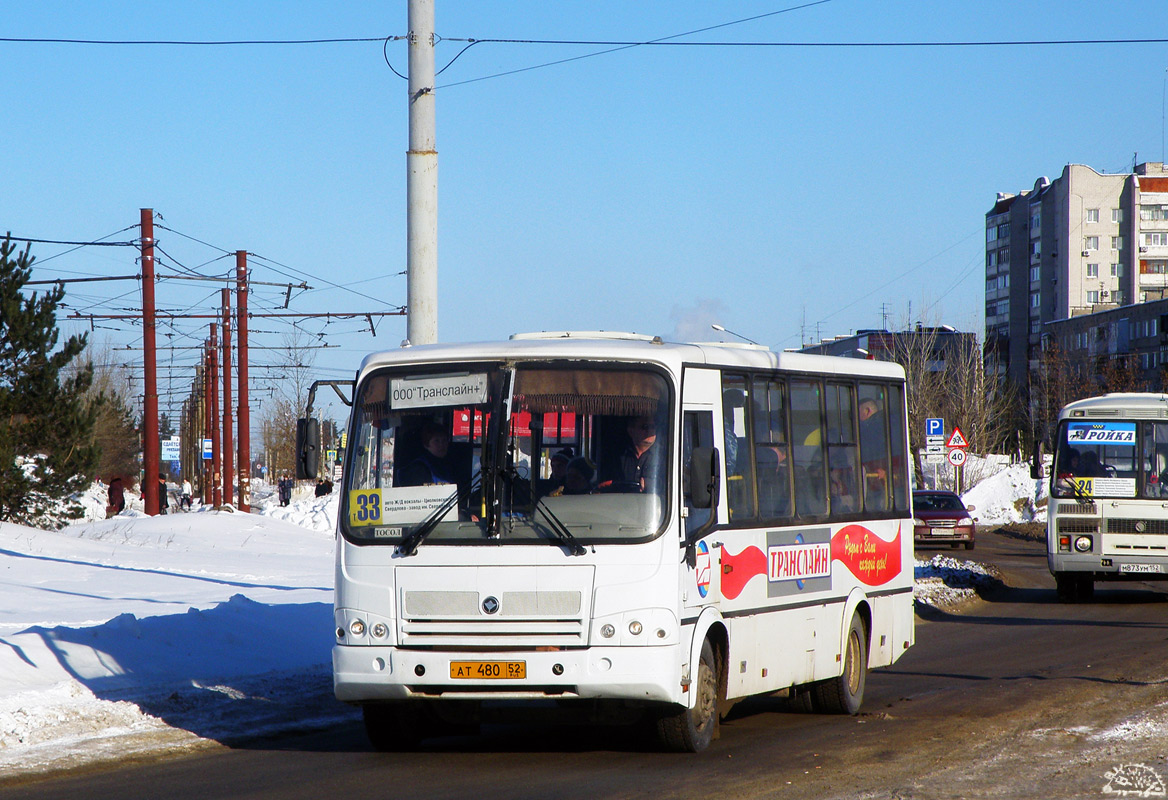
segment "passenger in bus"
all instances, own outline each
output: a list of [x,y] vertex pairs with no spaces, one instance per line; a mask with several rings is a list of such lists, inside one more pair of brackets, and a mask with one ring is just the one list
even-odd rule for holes
[[425,422],[421,432],[422,453],[405,467],[402,476],[400,486],[417,486],[456,483],[456,470],[448,456],[450,436],[445,427],[433,422]]
[[887,506],[887,462],[886,425],[885,415],[878,400],[872,397],[865,397],[860,400],[858,407],[861,466],[864,478],[864,487],[867,500],[867,507],[872,510],[885,510]]
[[574,452],[571,447],[564,447],[550,456],[550,478],[536,480],[536,491],[539,496],[543,496],[563,493],[566,481],[566,470],[569,464],[573,460]]
[[1097,453],[1093,450],[1089,450],[1082,456],[1080,468],[1075,474],[1081,477],[1100,477],[1106,475],[1105,469],[1101,464]]
[[789,468],[785,446],[766,444],[758,444],[756,452],[758,471],[758,496],[760,516],[764,518],[786,517],[790,515],[791,507],[791,497]]
[[652,416],[635,416],[629,418],[626,425],[627,441],[623,449],[602,464],[600,484],[596,487],[602,491],[623,492],[649,492],[661,494],[664,488],[664,471],[662,465],[662,447],[656,446],[657,424]]
[[1060,474],[1068,474],[1073,476],[1079,474],[1081,467],[1079,450],[1073,448],[1069,448],[1063,453],[1063,457],[1060,461]]
[[565,471],[565,480],[563,488],[563,495],[582,495],[591,493],[593,488],[592,481],[595,474],[595,470],[590,462],[585,457],[576,457],[567,464]]

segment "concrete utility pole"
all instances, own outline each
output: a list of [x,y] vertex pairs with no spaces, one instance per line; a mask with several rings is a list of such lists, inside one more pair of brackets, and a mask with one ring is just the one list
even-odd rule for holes
[[155,265],[152,209],[142,208],[140,212],[143,312],[144,394],[142,428],[143,466],[143,478],[141,487],[145,513],[158,516],[160,509],[160,500],[158,482],[160,471],[160,452],[158,406],[155,316]]
[[437,342],[437,158],[435,132],[435,111],[434,0],[408,0],[408,76],[409,148],[407,155],[407,337],[411,344],[428,344]]

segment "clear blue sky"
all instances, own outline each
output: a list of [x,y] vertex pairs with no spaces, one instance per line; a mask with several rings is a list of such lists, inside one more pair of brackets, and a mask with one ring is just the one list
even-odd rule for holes
[[[999,191],[1017,192],[1075,162],[1113,173],[1163,157],[1163,101],[1168,54],[1166,44],[950,47],[638,47],[484,80],[475,79],[608,49],[596,46],[479,43],[438,77],[439,225],[439,340],[495,340],[524,330],[611,329],[711,340],[711,321],[775,348],[864,328],[924,319],[982,332],[984,298],[984,216]],[[387,67],[380,42],[323,45],[171,46],[0,43],[0,72],[6,76],[0,228],[22,237],[76,241],[96,239],[137,223],[140,207],[153,207],[171,231],[158,231],[169,262],[212,274],[234,263],[180,233],[229,251],[243,248],[284,266],[252,260],[256,281],[306,280],[316,290],[293,298],[291,310],[370,311],[405,304],[406,83]],[[439,68],[460,52],[463,38],[647,41],[763,14],[762,18],[673,40],[735,42],[967,42],[1164,37],[1168,11],[1163,1],[910,3],[833,0],[776,14],[799,3],[507,2],[436,0]],[[1,29],[4,37],[158,40],[305,39],[404,35],[406,2],[68,2],[8,0]],[[362,322],[301,325],[339,347],[318,357],[322,377],[348,377],[366,351],[399,345],[405,318],[389,317],[370,335]],[[37,279],[135,273],[133,250],[37,245]],[[69,286],[70,306],[99,313],[137,306],[136,283]],[[161,306],[206,311],[218,296],[212,284],[166,281],[158,287]],[[255,320],[255,344],[277,345],[289,323]],[[164,343],[202,342],[207,323],[178,324]],[[140,328],[108,323],[96,336],[136,345]],[[252,311],[283,304],[281,290],[257,290]],[[390,42],[388,60],[404,74],[406,45]]]

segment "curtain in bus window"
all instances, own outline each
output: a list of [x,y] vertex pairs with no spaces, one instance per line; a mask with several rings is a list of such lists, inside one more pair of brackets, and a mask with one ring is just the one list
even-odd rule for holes
[[905,420],[906,416],[903,386],[896,385],[889,387],[888,395],[889,401],[887,412],[889,422],[892,477],[893,503],[896,511],[905,512],[909,511],[908,474],[908,462],[906,456]]
[[821,384],[817,381],[792,380],[790,385],[791,443],[796,514],[803,518],[821,516],[827,512],[827,481],[825,452],[826,440],[822,430]]
[[887,399],[884,387],[878,384],[860,383],[858,409],[862,485],[865,510],[876,512],[885,511],[890,507],[889,498],[891,489],[889,457]]
[[756,486],[760,517],[767,519],[787,517],[792,513],[789,450],[786,434],[786,405],[784,401],[784,385],[780,380],[756,377],[753,386],[752,422],[756,475]]
[[854,512],[861,509],[861,501],[859,490],[859,461],[855,414],[856,410],[853,388],[847,385],[828,383],[826,393],[826,400],[831,510],[833,514]]
[[751,470],[746,408],[750,400],[749,387],[745,376],[725,374],[723,378],[723,419],[725,446],[725,472],[727,484],[727,499],[731,521],[735,522],[755,517],[754,496],[754,486]]
[[1143,427],[1143,485],[1142,497],[1157,498],[1168,497],[1168,423],[1156,422],[1144,422]]

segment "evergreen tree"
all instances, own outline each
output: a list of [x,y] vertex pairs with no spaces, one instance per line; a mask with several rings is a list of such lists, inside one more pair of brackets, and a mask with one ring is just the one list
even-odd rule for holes
[[71,336],[59,349],[56,311],[65,293],[61,284],[39,296],[24,297],[22,289],[31,276],[32,257],[27,246],[21,253],[7,236],[0,244],[0,519],[30,525],[52,525],[58,518],[76,518],[83,510],[76,503],[61,510],[60,503],[92,481],[99,449],[90,442],[96,408],[84,398],[93,376],[92,365],[77,370],[62,380],[62,370],[86,348],[87,336]]

